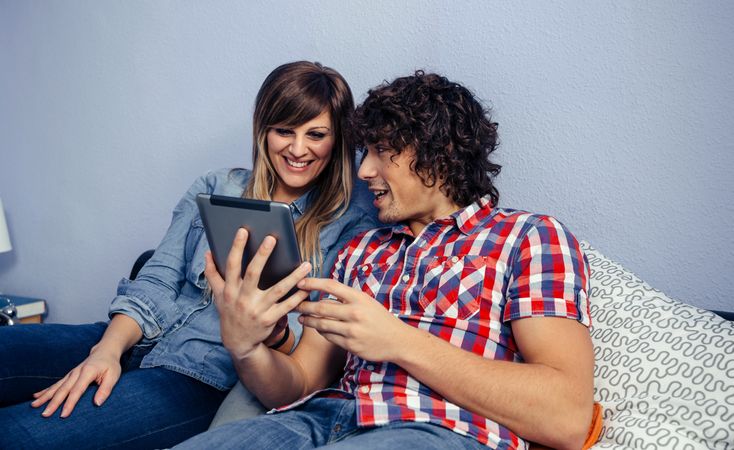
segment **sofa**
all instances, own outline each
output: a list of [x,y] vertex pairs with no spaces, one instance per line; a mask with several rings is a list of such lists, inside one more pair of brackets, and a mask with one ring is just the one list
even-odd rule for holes
[[[631,272],[605,256],[587,242],[582,241],[581,246],[590,265],[590,304],[592,320],[591,336],[595,355],[595,400],[603,406],[603,422],[600,438],[592,449],[734,449],[734,320],[734,314],[728,311],[716,313],[692,306],[671,298],[648,284]],[[211,428],[239,419],[253,416],[266,412],[263,407],[239,382],[228,395],[215,416]],[[131,279],[152,253],[152,249],[144,254],[135,262]]]
[[[695,307],[673,299],[649,285],[619,264],[608,258],[583,240],[581,244],[590,265],[590,304],[592,320],[591,336],[595,355],[595,400],[603,406],[603,423],[600,437],[592,449],[734,449],[734,322],[713,312]],[[212,428],[236,419],[253,416],[265,411],[262,405],[238,383],[224,401],[212,423]]]

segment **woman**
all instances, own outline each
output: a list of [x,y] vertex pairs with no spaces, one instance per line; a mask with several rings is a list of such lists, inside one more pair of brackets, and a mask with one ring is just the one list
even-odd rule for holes
[[[197,180],[174,209],[172,222],[160,245],[134,281],[123,279],[110,308],[110,322],[85,325],[39,325],[0,328],[0,361],[15,361],[0,368],[0,447],[120,447],[149,448],[170,446],[206,429],[225,395],[238,379],[229,355],[222,343],[219,317],[203,274],[208,246],[195,202],[198,192],[281,201],[291,203],[302,256],[311,262],[313,273],[326,275],[342,245],[356,234],[375,225],[374,214],[367,201],[357,201],[352,193],[355,153],[346,140],[345,124],[354,106],[350,88],[338,72],[317,63],[296,62],[279,66],[266,78],[257,95],[253,123],[253,170],[238,169],[210,172]],[[294,336],[300,332],[294,319],[290,330],[282,319],[267,342],[285,353],[291,350]]]

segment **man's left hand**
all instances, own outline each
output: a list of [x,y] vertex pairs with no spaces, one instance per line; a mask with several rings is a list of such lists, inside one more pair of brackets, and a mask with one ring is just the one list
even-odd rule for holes
[[298,319],[306,326],[312,328],[329,341],[365,360],[376,361],[390,361],[394,359],[400,343],[406,342],[400,337],[414,329],[397,318],[378,301],[359,290],[352,288],[332,279],[307,278],[297,283],[300,290],[318,290],[329,294],[338,300],[321,300],[316,302],[304,301],[295,309],[303,315]]

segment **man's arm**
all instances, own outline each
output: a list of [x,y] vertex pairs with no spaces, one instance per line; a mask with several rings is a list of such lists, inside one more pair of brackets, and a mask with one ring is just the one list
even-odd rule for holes
[[543,317],[522,319],[512,322],[513,334],[526,363],[489,360],[454,346],[426,332],[410,327],[405,332],[391,361],[400,366],[421,382],[427,385],[451,402],[504,425],[526,439],[559,449],[564,448],[579,449],[584,442],[592,416],[593,400],[593,351],[588,330],[583,324],[564,318]]
[[556,448],[580,448],[585,438],[591,419],[593,400],[593,351],[586,326],[572,320],[552,317],[519,319],[513,323],[513,334],[526,363],[489,360],[455,346],[429,333],[406,324],[394,316],[378,302],[362,292],[332,280],[306,279],[298,283],[299,288],[322,290],[339,299],[339,303],[324,301],[299,304],[298,308],[305,326],[313,328],[330,341],[366,360],[393,362],[451,402],[506,426],[523,438]]

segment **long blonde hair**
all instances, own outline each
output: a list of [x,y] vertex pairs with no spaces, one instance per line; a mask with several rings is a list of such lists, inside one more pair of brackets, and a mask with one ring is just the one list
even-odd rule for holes
[[319,194],[295,224],[302,259],[311,261],[316,275],[321,272],[322,259],[318,235],[324,226],[340,217],[347,210],[354,180],[354,150],[347,137],[347,122],[354,109],[353,96],[347,83],[337,71],[316,62],[299,61],[281,65],[270,73],[263,83],[256,97],[253,121],[253,146],[252,150],[253,172],[242,197],[266,200],[271,200],[278,178],[267,150],[267,131],[275,125],[295,127],[310,121],[326,110],[330,113],[335,140],[330,161],[318,178],[315,186]]

